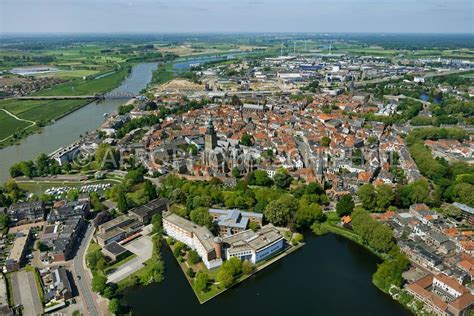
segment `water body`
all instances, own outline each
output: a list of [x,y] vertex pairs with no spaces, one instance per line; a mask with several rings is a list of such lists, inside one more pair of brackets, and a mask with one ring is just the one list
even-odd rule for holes
[[[18,161],[35,159],[40,153],[44,153],[48,154],[60,147],[71,143],[81,135],[88,131],[92,131],[96,129],[103,123],[104,119],[103,114],[115,111],[120,105],[126,102],[123,100],[104,100],[100,102],[93,102],[68,115],[52,124],[43,128],[41,133],[31,135],[20,141],[20,145],[15,145],[0,149],[0,183],[4,182],[9,176],[9,167]],[[112,92],[117,92],[138,94],[151,81],[152,73],[157,68],[157,63],[143,63],[133,67],[131,74]]]
[[[427,93],[423,93],[420,95],[420,99],[423,101],[430,101],[430,97]],[[438,96],[434,98],[432,103],[437,104],[441,104],[442,100],[442,97],[438,97]]]
[[173,64],[173,69],[177,72],[184,72],[190,70],[191,67],[197,65],[201,65],[208,62],[219,61],[224,61],[236,58],[235,56],[248,54],[250,52],[238,52],[230,54],[215,55],[199,57],[187,59],[178,59],[176,63]]
[[305,246],[203,305],[199,303],[185,277],[168,247],[163,250],[163,256],[166,266],[165,279],[162,283],[128,289],[123,298],[132,308],[134,315],[150,315],[158,313],[165,315],[177,314],[182,315],[205,316],[223,313],[227,316],[250,314],[263,316],[288,315],[380,315],[388,316],[411,315],[402,306],[380,291],[371,282],[371,277],[375,270],[379,259],[364,248],[353,242],[337,235],[329,234],[321,237],[307,236]]

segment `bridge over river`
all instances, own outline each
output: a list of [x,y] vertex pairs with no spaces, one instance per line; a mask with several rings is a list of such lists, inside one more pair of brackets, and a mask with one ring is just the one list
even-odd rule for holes
[[133,93],[117,91],[113,91],[108,93],[103,94],[83,95],[64,95],[42,96],[37,95],[33,96],[22,96],[11,98],[18,100],[90,100],[110,100],[131,99],[136,97],[137,95]]

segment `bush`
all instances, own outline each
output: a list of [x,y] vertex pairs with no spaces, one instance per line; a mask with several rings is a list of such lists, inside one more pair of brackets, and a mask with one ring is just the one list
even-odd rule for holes
[[189,251],[187,256],[188,262],[191,266],[192,265],[199,263],[201,260],[201,259],[199,255],[195,250],[190,250],[192,251]]
[[293,241],[297,243],[295,244],[301,243],[304,239],[303,235],[299,233],[295,233],[293,237]]
[[190,266],[187,270],[186,274],[191,278],[194,278],[195,274],[194,270],[193,270]]

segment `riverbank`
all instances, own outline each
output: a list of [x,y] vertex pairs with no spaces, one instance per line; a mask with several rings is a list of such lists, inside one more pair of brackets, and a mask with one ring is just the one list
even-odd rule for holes
[[[86,133],[97,129],[104,121],[104,113],[110,113],[116,111],[118,107],[125,102],[123,99],[106,99],[99,102],[86,103],[84,106],[78,108],[68,115],[64,116],[53,124],[46,125],[40,129],[40,133],[32,133],[25,137],[14,146],[6,146],[0,150],[0,155],[2,158],[2,168],[0,168],[0,182],[6,181],[9,177],[9,167],[19,161],[34,160],[40,153],[44,153],[48,154],[66,145],[70,144]],[[142,63],[133,67],[131,73],[121,83],[119,87],[115,88],[112,92],[134,94],[138,94],[151,80],[152,73],[156,67],[158,63]],[[36,108],[36,112],[32,112],[32,115],[41,114],[44,108]],[[75,100],[61,100],[55,102],[70,102]],[[102,78],[104,79],[109,78],[115,75],[115,74]],[[54,108],[50,109],[54,112]]]
[[[5,117],[1,119],[0,130],[0,148],[17,144],[23,139],[32,134],[41,131],[42,127],[53,124],[57,121],[91,103],[94,100],[29,100],[5,99],[0,101],[0,109],[4,109],[15,116]],[[120,70],[110,73],[106,76],[98,76],[92,79],[75,80],[49,88],[45,89],[33,94],[35,96],[64,96],[91,95],[103,93],[110,91],[119,86],[126,77],[130,74],[133,64],[119,65]],[[18,126],[18,121],[27,120],[35,124],[26,127]]]
[[[53,124],[57,121],[91,103],[91,100],[63,100],[45,101],[17,100],[2,100],[0,103],[0,109],[8,111],[14,106],[17,110],[14,110],[20,119],[12,117],[8,120],[1,120],[2,126],[1,135],[10,135],[0,140],[0,149],[12,145],[17,145],[26,137],[35,133],[40,133],[43,127]],[[31,118],[32,124],[24,128],[18,126],[18,121],[27,119],[22,119],[22,117]]]

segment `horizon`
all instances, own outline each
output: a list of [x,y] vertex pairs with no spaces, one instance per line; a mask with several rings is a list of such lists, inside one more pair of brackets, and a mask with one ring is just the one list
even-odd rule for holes
[[309,1],[305,0],[296,0],[291,3],[281,0],[252,0],[242,1],[224,0],[220,1],[208,0],[199,1],[183,0],[168,1],[138,0],[133,1],[121,0],[61,0],[4,0],[0,6],[1,16],[0,31],[1,35],[12,34],[176,34],[202,34],[217,33],[221,34],[270,33],[333,33],[372,34],[376,33],[389,34],[473,34],[473,21],[474,3],[469,0],[402,0],[398,1],[388,0],[336,0],[332,1],[324,0]]

